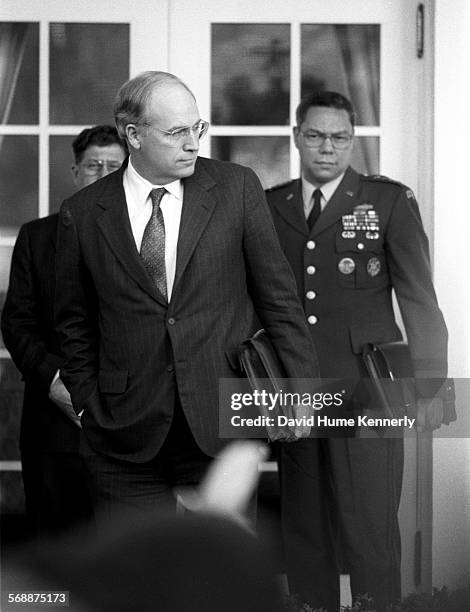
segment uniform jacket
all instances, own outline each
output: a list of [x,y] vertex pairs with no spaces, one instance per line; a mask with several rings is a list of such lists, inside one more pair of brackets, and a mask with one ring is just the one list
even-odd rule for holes
[[296,277],[299,296],[302,301],[319,357],[322,377],[355,377],[364,374],[360,354],[365,343],[401,340],[402,335],[396,322],[392,302],[392,288],[396,293],[409,345],[416,377],[446,377],[447,363],[447,331],[432,284],[428,242],[413,193],[403,185],[381,176],[363,176],[349,169],[310,233],[304,217],[300,178],[269,190],[267,197],[282,246]]
[[63,361],[60,350],[58,337],[54,328],[53,308],[55,288],[55,268],[56,238],[58,214],[24,224],[19,233],[13,253],[9,286],[2,315],[2,331],[5,344],[25,381],[25,386],[20,443],[23,450],[39,449],[45,451],[77,451],[80,432],[76,425],[64,415],[58,406],[48,399],[49,388],[56,373]]
[[62,374],[77,411],[84,409],[83,426],[89,443],[99,452],[137,462],[145,461],[155,456],[169,429],[176,389],[193,435],[203,451],[212,456],[224,443],[218,438],[218,386],[220,378],[233,377],[233,356],[238,344],[257,329],[256,315],[269,334],[288,375],[308,378],[318,374],[315,353],[296,294],[294,279],[280,247],[260,183],[251,170],[236,165],[199,158],[193,175],[184,180],[184,197],[178,244],[175,280],[170,303],[166,304],[143,266],[132,235],[122,182],[123,169],[104,178],[76,194],[62,205],[58,238],[57,279],[58,284],[57,319],[66,359]]

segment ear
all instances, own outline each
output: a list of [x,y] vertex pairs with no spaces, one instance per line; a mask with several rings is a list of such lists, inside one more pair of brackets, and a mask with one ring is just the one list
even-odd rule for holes
[[295,126],[293,128],[293,135],[294,141],[296,148],[299,148],[298,142],[300,137],[300,132],[299,127]]
[[73,179],[74,183],[77,184],[79,173],[79,165],[77,164],[75,164],[71,166],[71,172]]
[[128,124],[125,128],[125,133],[128,145],[134,149],[141,149],[141,132],[136,124]]

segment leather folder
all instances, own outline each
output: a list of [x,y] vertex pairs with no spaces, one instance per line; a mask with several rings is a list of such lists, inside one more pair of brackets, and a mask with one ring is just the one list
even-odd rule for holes
[[415,406],[416,390],[414,385],[413,368],[408,346],[406,342],[391,342],[382,344],[368,343],[363,348],[362,357],[370,379],[369,390],[375,405],[389,418],[398,418],[415,413]]

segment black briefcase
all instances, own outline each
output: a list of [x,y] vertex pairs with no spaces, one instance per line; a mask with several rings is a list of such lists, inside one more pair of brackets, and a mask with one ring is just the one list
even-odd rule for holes
[[415,413],[416,409],[416,388],[415,390],[413,368],[408,346],[406,342],[390,342],[381,344],[369,343],[363,347],[362,356],[365,366],[369,375],[368,390],[374,404],[389,418],[398,418]]
[[[269,338],[264,329],[260,329],[251,337],[246,340],[239,346],[238,355],[240,366],[247,377],[251,387],[254,390],[264,390],[275,392],[281,391],[282,385],[281,380],[286,378],[283,367]],[[269,388],[265,389],[268,384]]]

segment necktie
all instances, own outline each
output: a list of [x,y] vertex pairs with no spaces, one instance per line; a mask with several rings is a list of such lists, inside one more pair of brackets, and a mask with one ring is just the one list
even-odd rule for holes
[[161,200],[166,192],[165,187],[151,190],[150,195],[153,207],[151,216],[145,228],[142,240],[140,253],[143,263],[155,284],[163,296],[167,298],[166,268],[165,265],[165,228],[163,214],[160,207]]
[[315,189],[313,193],[313,206],[311,211],[307,219],[308,227],[310,231],[314,226],[317,220],[321,213],[321,201],[322,193],[320,189]]

